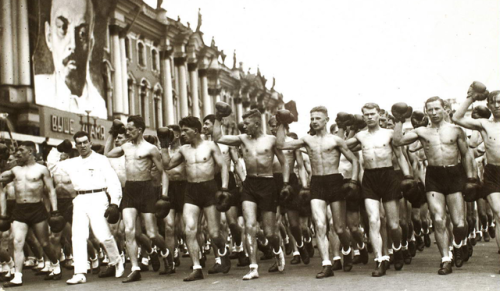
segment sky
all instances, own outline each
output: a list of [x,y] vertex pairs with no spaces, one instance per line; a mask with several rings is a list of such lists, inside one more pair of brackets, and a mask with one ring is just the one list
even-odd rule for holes
[[[473,1],[453,0],[427,1],[386,0],[382,1],[364,0],[335,1],[327,0],[165,0],[162,5],[169,17],[176,20],[179,15],[183,24],[190,22],[192,29],[196,28],[199,8],[202,14],[202,27],[205,44],[209,45],[214,35],[217,47],[227,55],[225,66],[232,67],[232,53],[236,49],[237,61],[244,63],[244,71],[256,72],[257,66],[268,80],[267,87],[272,85],[272,77],[276,78],[276,90],[284,94],[284,101],[296,100],[299,111],[299,123],[291,124],[291,130],[301,135],[309,129],[309,111],[312,107],[322,105],[327,106],[332,123],[340,110],[358,115],[363,104],[373,101],[388,111],[395,102],[405,102],[417,109],[422,109],[424,101],[429,97],[456,98],[459,102],[465,98],[468,87],[474,80],[484,82],[490,91],[499,89],[500,71],[500,0],[477,0]],[[147,0],[148,4],[156,5],[156,1]]]

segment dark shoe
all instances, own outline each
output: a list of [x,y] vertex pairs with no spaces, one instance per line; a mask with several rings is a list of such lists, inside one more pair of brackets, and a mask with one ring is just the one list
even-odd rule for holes
[[278,272],[278,266],[276,262],[268,269],[268,272],[272,273],[274,272]]
[[200,261],[200,266],[203,268],[205,268],[206,264],[206,258],[205,254],[202,254],[202,256],[199,261]]
[[244,251],[238,253],[238,260],[237,267],[241,267],[248,266],[250,265],[250,261],[248,257],[246,255]]
[[52,272],[48,274],[44,277],[44,280],[61,280],[62,276],[62,272],[58,273],[60,274],[55,274]]
[[343,255],[344,260],[343,263],[343,271],[345,272],[350,272],[353,266],[353,253],[352,248],[348,255]]
[[389,254],[389,264],[394,264],[394,254]]
[[226,247],[226,251],[224,256],[220,256],[221,262],[220,268],[219,270],[223,273],[225,274],[228,273],[231,268],[231,261],[229,257],[229,248]]
[[430,247],[431,243],[430,236],[427,232],[427,234],[424,234],[424,241],[425,247]]
[[305,242],[304,241],[305,247],[309,255],[309,258],[313,258],[314,256],[315,251],[314,248],[312,241],[312,237],[310,242]]
[[238,252],[232,252],[229,257],[231,260],[234,260],[238,258]]
[[412,260],[412,257],[409,249],[407,249],[402,251],[403,256],[404,264],[408,265],[411,264]]
[[373,253],[373,245],[372,247],[371,243],[367,242],[368,243],[365,243],[368,253]]
[[290,255],[293,251],[293,247],[292,243],[288,242],[290,243],[285,244],[285,251],[286,255]]
[[258,244],[258,248],[263,254],[263,256],[261,256],[260,260],[269,260],[275,257],[273,255],[271,246],[268,244],[267,246],[261,245],[263,244]]
[[100,278],[115,277],[116,267],[113,265],[111,265],[107,264],[109,265],[105,268],[101,270],[101,271],[98,275],[99,279]]
[[463,261],[466,262],[469,260],[469,252],[468,245],[462,245],[461,249],[463,256]]
[[155,250],[149,255],[150,257],[150,262],[152,266],[154,272],[157,272],[160,268],[160,263],[159,256],[156,250]]
[[464,263],[462,249],[460,248],[455,248],[454,246],[453,251],[453,253],[455,266],[459,268],[462,267],[463,263]]
[[484,230],[483,233],[483,238],[484,242],[489,242],[490,240],[490,236],[488,231]]
[[333,265],[331,266],[332,270],[333,271],[342,270],[342,264],[340,259],[333,261]]
[[441,263],[441,266],[439,270],[438,269],[438,274],[441,275],[447,275],[452,273],[452,263],[450,262],[444,262],[446,263]]
[[140,271],[132,271],[127,277],[126,279],[121,282],[124,283],[128,283],[135,282],[141,280],[141,275]]
[[139,261],[139,265],[140,267],[142,272],[150,271],[149,270],[149,260],[147,260],[147,264],[144,264],[144,262],[146,262],[145,258],[141,258],[140,263]]
[[468,244],[467,247],[468,250],[467,250],[469,258],[472,257],[473,253],[473,246],[470,244]]
[[383,261],[379,263],[377,261],[376,265],[376,269],[372,272],[372,277],[380,277],[385,275],[389,265],[389,261],[383,260],[385,261]]
[[334,273],[331,265],[326,265],[325,267],[324,265],[322,271],[317,274],[316,277],[318,279],[322,279],[328,277],[334,276]]
[[294,255],[293,258],[290,263],[293,265],[299,264],[301,263],[301,259],[300,255]]
[[421,236],[417,236],[415,237],[416,239],[416,247],[419,252],[422,252],[424,249],[425,245],[424,241]]
[[21,284],[14,283],[9,281],[9,282],[4,283],[3,286],[4,288],[19,287],[23,285],[23,283],[19,283]]
[[470,240],[470,244],[473,246],[475,246],[477,242],[476,243],[476,238],[475,237],[471,237]]
[[416,241],[410,241],[408,244],[408,249],[410,253],[411,257],[415,257],[416,255],[417,248],[416,247]]
[[402,269],[404,265],[404,261],[403,252],[401,248],[400,250],[396,251],[394,251],[394,269],[398,271]]
[[219,273],[220,268],[220,264],[216,263],[208,270],[208,274],[214,274]]
[[193,270],[189,276],[183,279],[184,282],[194,281],[196,280],[200,280],[204,279],[203,273],[201,269],[195,269],[197,270]]
[[172,261],[169,262],[168,257],[163,259],[165,268],[161,272],[160,270],[159,275],[167,275],[174,274],[175,272],[175,268],[176,266],[174,262]]
[[490,237],[493,238],[497,237],[496,236],[495,231],[495,226],[491,226],[491,224],[488,228],[488,232]]
[[300,255],[300,257],[299,264],[301,259],[303,263],[307,265],[310,263],[310,258],[309,251],[307,249],[306,245],[304,245],[300,248],[298,248]]
[[360,254],[361,262],[365,265],[367,264],[369,260],[369,256],[368,251],[366,246],[368,245],[366,243],[365,246],[363,249],[360,249]]
[[361,263],[361,256],[359,255],[354,255],[353,258],[353,262],[352,260],[353,265],[356,265]]
[[181,263],[179,256],[175,257],[174,258],[174,262],[176,267],[179,267]]

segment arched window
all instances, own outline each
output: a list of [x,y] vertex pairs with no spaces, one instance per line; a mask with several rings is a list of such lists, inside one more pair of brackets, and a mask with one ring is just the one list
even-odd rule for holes
[[129,37],[125,37],[125,52],[127,60],[131,60],[132,58],[131,59],[130,45],[130,41]]
[[163,89],[159,83],[157,83],[154,87],[153,97],[154,117],[154,122],[155,128],[158,128],[163,126],[162,105],[162,101]]
[[141,41],[139,41],[138,44],[138,62],[140,66],[146,66],[145,59],[145,46],[143,42]]
[[152,68],[154,71],[158,71],[159,66],[158,65],[158,51],[156,49],[152,49]]

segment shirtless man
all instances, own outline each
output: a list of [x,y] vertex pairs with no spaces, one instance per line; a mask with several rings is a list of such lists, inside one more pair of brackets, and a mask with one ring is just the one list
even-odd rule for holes
[[[240,265],[244,265],[247,259],[244,250],[243,245],[242,234],[243,230],[238,223],[238,218],[241,214],[241,202],[239,189],[236,186],[235,176],[233,172],[229,171],[229,185],[228,190],[231,192],[232,196],[231,206],[229,210],[225,212],[228,224],[233,240],[236,245],[235,250]],[[229,170],[232,162],[235,170],[241,182],[245,182],[245,177],[242,172],[236,147],[230,147],[226,145],[216,143],[220,150],[220,151]],[[203,131],[205,135],[211,139],[213,134],[213,128],[215,121],[215,115],[211,114],[205,117],[203,121]],[[222,181],[220,168],[217,171],[215,178],[220,190]]]
[[[219,148],[214,142],[206,141],[201,138],[202,125],[198,118],[190,116],[180,120],[179,124],[181,128],[181,137],[185,143],[171,159],[168,150],[162,148],[163,161],[167,166],[167,170],[174,168],[185,162],[186,172],[187,177],[186,194],[184,198],[183,217],[185,225],[186,239],[189,251],[193,264],[193,271],[188,277],[184,278],[185,282],[204,279],[199,259],[200,247],[196,238],[198,230],[198,222],[201,210],[203,212],[207,221],[209,234],[213,243],[217,248],[218,254],[221,259],[221,266],[220,271],[224,273],[229,272],[231,265],[229,257],[229,250],[225,245],[225,239],[221,236],[220,225],[220,213],[215,206],[219,195],[216,181],[214,180],[216,165],[221,169],[222,186],[221,191],[228,192],[228,167],[223,158]],[[169,142],[163,142],[162,147],[169,144]]]
[[[397,115],[401,113],[393,110],[393,114],[397,120],[394,132],[394,144],[398,146],[407,145],[419,140],[423,146],[428,162],[425,180],[425,189],[430,211],[433,219],[438,247],[442,257],[442,262],[438,274],[445,275],[452,273],[452,256],[449,252],[449,239],[446,224],[448,210],[453,226],[453,246],[455,250],[455,264],[458,268],[462,263],[462,241],[466,238],[465,217],[465,206],[462,194],[466,177],[473,177],[473,171],[468,166],[468,147],[464,131],[460,128],[445,121],[447,115],[444,102],[440,97],[431,97],[425,103],[425,108],[432,124],[428,127],[420,127],[403,135],[401,118]],[[401,108],[397,110],[402,112],[406,108]],[[467,175],[463,172],[466,165]]]
[[[333,276],[332,264],[329,258],[328,242],[326,237],[327,231],[327,206],[330,205],[332,211],[334,227],[342,245],[342,253],[344,257],[344,269],[349,271],[352,266],[353,253],[350,247],[351,239],[350,233],[346,229],[346,205],[344,192],[340,190],[343,185],[343,178],[338,169],[341,153],[353,164],[351,181],[347,185],[354,191],[359,190],[359,182],[357,181],[359,173],[359,161],[348,148],[344,140],[338,136],[328,133],[326,126],[329,120],[327,109],[322,106],[311,108],[311,126],[315,133],[315,136],[307,135],[297,140],[285,141],[285,130],[283,124],[278,128],[277,139],[278,148],[284,150],[295,150],[305,146],[310,158],[312,171],[311,186],[310,192],[312,215],[316,228],[317,242],[322,260],[323,270],[315,277],[320,279]],[[276,118],[281,121],[280,114]]]
[[[16,204],[12,213],[12,232],[14,240],[14,258],[16,271],[12,280],[4,284],[4,287],[14,287],[22,285],[22,271],[24,260],[24,254],[23,249],[28,231],[28,227],[32,227],[37,238],[51,262],[51,271],[55,280],[60,280],[62,275],[60,265],[55,250],[49,242],[49,231],[47,220],[49,217],[43,201],[44,187],[48,188],[48,196],[52,208],[51,217],[60,220],[61,216],[57,209],[57,198],[52,179],[48,170],[46,167],[36,163],[35,158],[36,149],[34,143],[30,141],[25,141],[20,143],[15,154],[17,161],[17,165],[10,170],[3,172],[0,177],[0,182],[7,183],[13,180],[16,193]],[[2,203],[1,212],[3,218],[6,214],[5,203]],[[2,202],[6,202],[5,195],[2,195]]]
[[284,271],[285,260],[276,226],[276,216],[278,201],[276,186],[273,177],[273,157],[277,157],[282,166],[284,186],[288,184],[290,169],[281,150],[276,147],[276,140],[274,136],[263,133],[261,114],[256,108],[243,114],[244,127],[247,133],[238,135],[223,135],[221,127],[220,117],[216,118],[213,131],[214,142],[231,146],[241,146],[247,173],[241,198],[246,234],[247,244],[250,257],[250,271],[244,276],[242,280],[251,280],[259,277],[257,259],[257,242],[256,237],[258,230],[257,207],[260,211],[262,216],[262,226],[265,235],[274,252],[279,272]]
[[393,146],[393,131],[381,128],[379,123],[380,109],[378,105],[373,103],[367,103],[362,108],[363,118],[367,125],[368,130],[356,133],[354,137],[347,140],[348,148],[354,148],[360,144],[364,162],[363,166],[364,172],[362,184],[362,191],[369,222],[369,234],[375,256],[376,268],[372,273],[373,277],[384,276],[389,266],[389,257],[382,254],[383,243],[381,233],[381,202],[387,221],[387,232],[393,241],[392,248],[394,253],[395,265],[395,270],[401,270],[404,264],[401,244],[402,232],[399,223],[399,201],[401,197],[400,185],[401,181],[394,169],[393,156],[394,154],[404,176],[409,176],[409,169],[406,160],[399,147]]
[[500,149],[500,91],[493,91],[487,95],[487,105],[493,116],[493,120],[485,119],[476,119],[468,118],[464,116],[467,109],[473,102],[480,99],[474,90],[469,90],[467,98],[459,107],[452,118],[454,122],[466,128],[479,131],[484,142],[486,159],[487,163],[484,167],[483,179],[484,179],[483,193],[486,197],[494,214],[496,225],[495,236],[498,244],[500,244]]
[[[310,212],[304,211],[304,207],[301,207],[298,195],[301,188],[308,188],[307,173],[304,167],[304,162],[300,148],[293,150],[282,150],[290,169],[294,169],[296,163],[297,164],[300,181],[297,179],[297,175],[292,171],[290,172],[289,181],[290,184],[293,188],[294,192],[288,201],[280,202],[280,207],[283,206],[286,212],[290,226],[290,230],[295,240],[297,248],[300,254],[300,258],[305,265],[309,264],[310,260],[310,256],[307,250],[305,241],[311,239],[308,237],[306,238],[303,234],[302,229],[307,226],[308,219],[310,215]],[[273,170],[275,177],[278,176],[275,182],[279,185],[279,180],[283,174],[281,165],[277,159],[274,159],[273,164]],[[269,120],[268,124],[272,134],[276,136],[278,132],[278,121],[274,117]],[[287,136],[284,141],[295,140],[292,138]],[[276,175],[278,173],[281,175]]]
[[[124,190],[122,202],[122,218],[125,225],[125,232],[127,251],[132,264],[132,271],[122,283],[127,283],[137,281],[141,279],[140,268],[137,257],[138,249],[136,238],[136,223],[138,214],[140,214],[145,226],[147,235],[160,251],[160,255],[164,258],[172,257],[163,238],[159,235],[155,217],[155,206],[158,196],[154,189],[152,179],[151,170],[153,163],[162,175],[162,199],[168,199],[168,181],[167,174],[164,172],[160,152],[157,147],[144,140],[143,136],[146,126],[143,118],[139,116],[131,116],[127,119],[126,132],[126,136],[130,141],[118,147],[116,147],[107,153],[107,158],[117,158],[125,154],[126,175],[127,179]],[[108,138],[107,143],[112,143],[114,138],[111,134]],[[158,256],[157,251],[153,250],[148,256]]]

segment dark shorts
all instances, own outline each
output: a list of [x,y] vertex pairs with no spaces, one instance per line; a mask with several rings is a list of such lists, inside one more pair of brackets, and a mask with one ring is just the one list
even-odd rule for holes
[[335,202],[345,200],[345,196],[341,189],[344,180],[342,174],[330,174],[332,175],[318,176],[312,176],[310,186],[311,199],[317,199],[325,201],[329,204]]
[[[231,207],[237,207],[241,209],[241,198],[240,189],[237,188],[234,173],[230,171],[229,173],[228,190],[232,195]],[[214,178],[217,184],[218,189],[222,189],[222,181],[221,172],[220,172],[216,174]]]
[[463,190],[466,180],[465,170],[461,164],[456,164],[458,165],[448,167],[436,166],[428,166],[426,171],[425,186],[425,192],[437,192],[446,195],[455,193],[460,192],[460,194]]
[[292,198],[286,203],[281,203],[280,201],[280,205],[283,206],[284,210],[298,211],[299,212],[299,216],[303,217],[307,217],[311,215],[311,210],[310,205],[304,206],[299,198],[299,193],[301,189],[301,185],[299,182],[298,178],[295,173],[291,173],[289,179],[289,184],[292,186],[293,190]]
[[16,204],[16,200],[7,200],[7,215],[8,217],[12,217],[12,213],[14,209]]
[[44,203],[40,202],[35,203],[16,203],[14,208],[12,212],[12,220],[24,223],[28,225],[28,226],[32,226],[43,221],[47,220],[49,216],[44,204]]
[[184,202],[185,204],[189,203],[190,204],[195,205],[202,209],[216,204],[215,195],[218,190],[217,185],[215,180],[211,180],[198,183],[192,183],[188,182],[185,189],[185,195]]
[[362,190],[362,195],[363,199],[383,200],[381,202],[385,202],[402,199],[402,195],[400,190],[401,178],[395,170],[391,167],[386,167],[382,168],[370,169],[365,169],[364,172],[362,184],[361,186]]
[[155,213],[155,205],[158,199],[155,189],[151,180],[147,181],[126,181],[123,194],[121,205],[122,209],[129,208],[135,208],[138,212],[143,213]]
[[173,208],[176,212],[177,213],[182,213],[184,204],[184,198],[186,189],[187,181],[169,181],[169,184],[168,195],[172,204]]
[[[355,200],[346,200],[346,210],[350,212],[359,212],[360,210],[360,206],[365,203],[364,202],[362,198]],[[344,178],[343,183],[347,183],[350,182],[351,179],[345,179]],[[360,195],[359,195],[360,197],[362,196]],[[360,190],[361,192],[361,189]]]
[[57,201],[58,210],[64,218],[66,222],[72,224],[73,214],[73,198],[58,198]]
[[484,172],[483,179],[484,181],[482,189],[483,198],[486,198],[489,194],[493,193],[497,193],[500,192],[500,166],[488,164],[484,167]]
[[155,194],[156,192],[157,199],[160,199],[162,195],[162,187],[161,185],[159,186],[153,186],[154,190]]
[[261,177],[247,177],[243,184],[243,190],[241,196],[241,201],[248,201],[255,202],[258,206],[261,211],[268,211],[276,213],[278,205],[278,198],[275,181],[273,178]]
[[419,197],[415,199],[415,201],[411,203],[413,208],[419,208],[426,203],[427,203],[425,188],[424,184],[420,181],[419,180],[418,185],[419,190],[418,193]]

